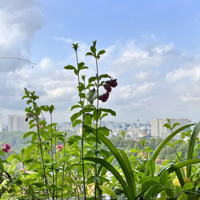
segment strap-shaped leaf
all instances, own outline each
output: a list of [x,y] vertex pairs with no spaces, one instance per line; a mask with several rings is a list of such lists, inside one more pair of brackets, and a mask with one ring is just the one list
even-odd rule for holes
[[118,197],[114,192],[113,190],[112,190],[108,187],[104,185],[102,185],[98,187],[100,187],[100,188],[103,192],[103,194],[107,194],[115,198],[116,199],[118,199]]
[[136,195],[136,193],[135,184],[133,184],[129,168],[127,166],[122,156],[112,143],[103,135],[99,133],[98,132],[98,137],[108,148],[113,154],[115,158],[116,158],[118,162],[121,167],[126,179],[129,189],[131,192],[130,200],[131,199],[135,199]]
[[120,174],[111,164],[104,160],[100,158],[88,157],[82,158],[85,160],[96,162],[102,165],[110,171],[116,178],[120,183],[122,187],[123,188],[125,193],[130,200],[131,200],[130,198],[131,192],[128,187],[126,182],[125,182],[123,178]]
[[[191,136],[188,149],[187,160],[189,160],[193,158],[194,148],[196,140],[197,137],[200,131],[200,122],[198,122],[195,127],[192,133],[192,136]],[[188,165],[187,168],[187,178],[188,176],[188,179],[191,174],[191,165]]]

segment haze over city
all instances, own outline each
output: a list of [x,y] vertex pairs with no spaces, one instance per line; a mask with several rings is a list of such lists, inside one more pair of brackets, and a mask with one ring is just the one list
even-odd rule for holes
[[[26,103],[20,99],[24,93],[24,87],[40,96],[40,104],[54,104],[56,108],[53,119],[58,122],[70,121],[70,107],[77,102],[76,79],[72,72],[64,70],[63,67],[69,64],[75,65],[75,57],[72,47],[72,43],[79,43],[80,48],[79,55],[79,60],[85,62],[90,68],[86,75],[95,75],[95,64],[93,59],[85,56],[93,40],[97,40],[97,49],[106,49],[106,53],[99,62],[100,73],[108,73],[118,80],[118,85],[112,92],[108,102],[100,105],[111,108],[117,112],[117,116],[108,118],[113,121],[134,121],[138,119],[146,121],[158,118],[186,118],[199,122],[200,104],[200,12],[200,1],[196,0],[158,1],[154,0],[148,1],[127,0],[123,1],[109,0],[98,1],[92,0],[85,1],[79,0],[72,1],[66,0],[55,1],[23,0],[0,0],[0,89],[1,93],[0,104],[0,111],[3,115],[4,122],[6,122],[9,114],[23,114]],[[32,63],[23,60],[30,60]]]

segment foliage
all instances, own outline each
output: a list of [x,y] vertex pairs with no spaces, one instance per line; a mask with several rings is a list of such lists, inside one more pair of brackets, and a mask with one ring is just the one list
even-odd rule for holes
[[[30,141],[18,152],[13,152],[9,156],[10,144],[1,143],[0,160],[0,199],[51,199],[55,200],[60,199],[68,199],[72,197],[87,199],[101,199],[104,194],[112,195],[114,198],[125,197],[129,200],[140,199],[180,199],[198,199],[200,195],[199,183],[200,179],[199,173],[200,159],[198,158],[199,152],[199,145],[198,136],[200,129],[200,123],[183,126],[177,129],[177,123],[173,124],[168,120],[164,126],[172,132],[165,140],[152,138],[149,140],[142,140],[138,142],[125,140],[125,131],[119,133],[121,139],[109,138],[110,129],[100,125],[101,121],[108,115],[116,116],[114,110],[103,107],[104,103],[108,101],[113,89],[118,85],[117,80],[112,78],[107,74],[99,74],[99,60],[105,52],[104,50],[97,51],[95,40],[86,55],[93,57],[96,68],[96,75],[88,78],[83,72],[89,68],[83,62],[79,62],[78,52],[79,44],[73,44],[76,60],[76,66],[70,65],[65,66],[64,69],[72,71],[77,78],[77,92],[79,99],[77,103],[71,107],[72,114],[71,121],[73,127],[80,126],[80,134],[76,135],[58,131],[57,124],[53,120],[54,105],[38,105],[39,96],[25,88],[25,94],[22,99],[26,99],[27,106],[25,110],[27,118],[31,130],[23,135],[24,139]],[[170,160],[158,160],[167,152],[171,155]],[[196,126],[193,131],[181,132],[194,125]],[[181,133],[182,137],[180,140],[173,140],[173,137]],[[44,114],[50,116],[50,124],[43,118]],[[104,91],[101,95],[100,91]]]

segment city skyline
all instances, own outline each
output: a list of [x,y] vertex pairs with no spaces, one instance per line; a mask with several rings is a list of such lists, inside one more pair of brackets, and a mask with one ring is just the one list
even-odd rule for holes
[[200,23],[200,1],[196,0],[191,1],[185,0],[159,2],[155,0],[149,1],[138,1],[134,0],[116,1],[112,0],[108,1],[68,1],[62,0],[58,1],[18,0],[0,1],[0,82],[1,86],[0,111],[5,116],[16,114],[21,115],[25,113],[26,101],[21,99],[24,94],[24,87],[40,96],[40,104],[49,105],[54,104],[56,109],[53,115],[56,122],[70,121],[70,107],[78,102],[76,87],[77,80],[72,73],[62,68],[69,64],[75,65],[75,57],[72,47],[72,43],[79,43],[79,61],[85,62],[91,69],[87,72],[87,77],[95,75],[95,61],[85,56],[93,40],[97,40],[97,48],[106,50],[99,63],[100,73],[107,73],[118,80],[118,86],[112,92],[107,103],[100,103],[100,107],[112,108],[117,113],[117,117],[108,117],[107,120],[118,121],[134,121],[138,119],[147,120],[158,118],[188,118],[194,121],[199,121],[200,95],[199,89],[200,81],[200,49],[199,45]]

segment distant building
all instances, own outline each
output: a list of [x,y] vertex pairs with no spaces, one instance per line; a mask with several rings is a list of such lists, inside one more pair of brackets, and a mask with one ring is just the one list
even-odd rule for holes
[[2,114],[0,112],[0,132],[2,132],[2,125],[3,127],[2,123],[3,125],[2,120]]
[[[167,123],[167,119],[155,119],[151,121],[151,136],[156,137],[164,137],[168,136],[171,132],[171,130],[166,128],[165,126],[164,128],[164,124]],[[187,119],[170,119],[171,125],[175,124],[173,123],[177,123],[181,124],[177,126],[173,129],[173,131],[177,130],[180,126],[185,126],[183,125],[191,124],[192,122],[191,120]]]
[[16,115],[9,115],[8,118],[8,131],[15,131],[28,132],[29,130],[29,125],[27,121],[25,120],[26,118],[26,116]]

